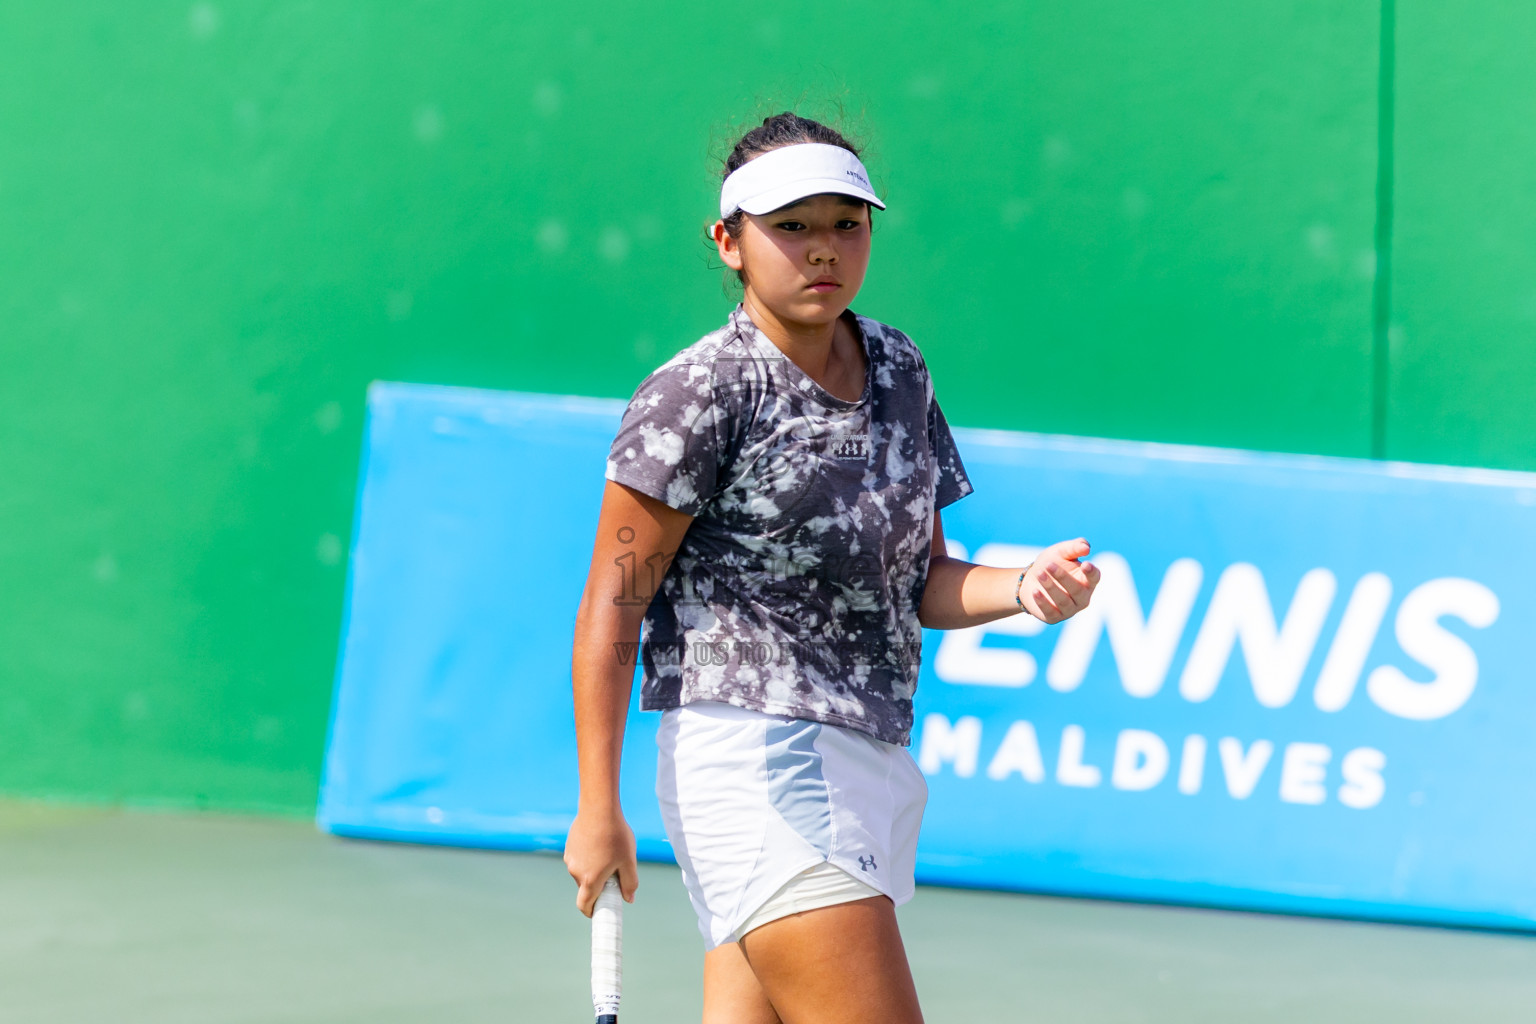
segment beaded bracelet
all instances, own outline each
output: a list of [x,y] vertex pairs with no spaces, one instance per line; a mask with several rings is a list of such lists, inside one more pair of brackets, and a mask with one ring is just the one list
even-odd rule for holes
[[1023,605],[1020,594],[1022,583],[1029,570],[1035,564],[1033,560],[1020,574],[1018,581],[1016,585],[1015,599],[1020,610],[1025,611],[1029,610]]

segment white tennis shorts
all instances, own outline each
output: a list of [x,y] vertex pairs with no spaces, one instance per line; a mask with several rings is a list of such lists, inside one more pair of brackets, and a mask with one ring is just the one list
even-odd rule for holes
[[[772,918],[755,914],[772,898],[784,914],[881,893],[900,905],[912,898],[918,833],[927,797],[927,783],[907,749],[846,728],[750,710],[716,702],[697,702],[664,712],[659,731],[657,793],[664,823],[709,950]],[[828,884],[826,872],[811,872],[804,884],[819,886],[817,892],[780,893],[793,878],[824,863],[841,869],[862,885]]]

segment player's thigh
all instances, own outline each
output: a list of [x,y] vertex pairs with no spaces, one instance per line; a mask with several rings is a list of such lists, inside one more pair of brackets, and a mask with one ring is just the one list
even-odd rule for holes
[[703,1024],[782,1024],[737,943],[731,941],[704,954]]
[[790,915],[770,922],[748,933],[740,944],[753,973],[784,1024],[863,1024],[874,1019],[887,1024],[921,1024],[922,1016],[891,900],[879,896]]

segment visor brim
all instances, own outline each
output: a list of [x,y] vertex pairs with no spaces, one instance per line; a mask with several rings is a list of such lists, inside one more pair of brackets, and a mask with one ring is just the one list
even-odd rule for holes
[[769,213],[808,197],[821,194],[839,194],[859,199],[878,209],[885,210],[885,204],[872,192],[845,181],[834,179],[807,179],[778,186],[750,198],[740,203],[738,208],[747,213],[757,215]]

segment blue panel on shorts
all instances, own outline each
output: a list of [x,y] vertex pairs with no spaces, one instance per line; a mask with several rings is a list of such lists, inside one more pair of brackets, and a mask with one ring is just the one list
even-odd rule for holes
[[768,726],[765,738],[769,798],[772,804],[791,827],[824,857],[830,854],[832,843],[832,822],[828,786],[823,773],[823,757],[814,744],[822,728],[820,723],[805,721],[774,722]]

